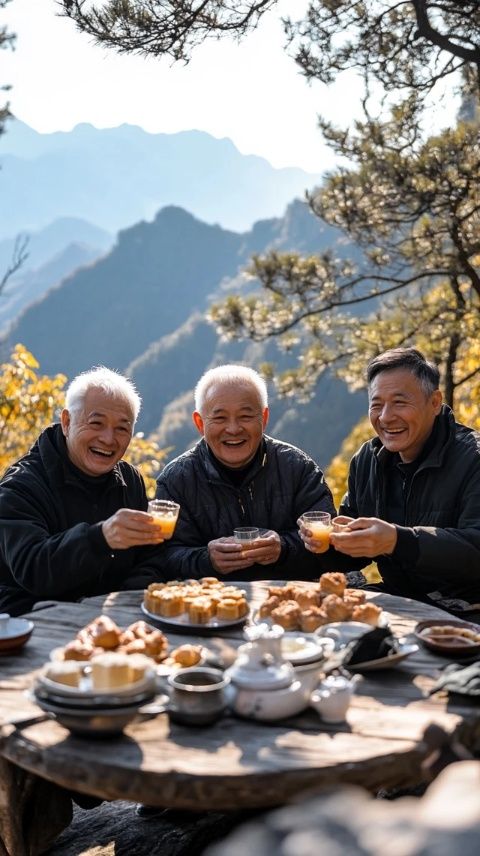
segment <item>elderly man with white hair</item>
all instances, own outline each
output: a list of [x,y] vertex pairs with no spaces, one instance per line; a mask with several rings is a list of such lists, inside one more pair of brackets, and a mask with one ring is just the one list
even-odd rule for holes
[[153,546],[161,542],[152,518],[147,512],[147,499],[142,477],[134,467],[122,460],[131,440],[141,401],[132,383],[125,377],[104,367],[100,367],[76,376],[68,388],[60,422],[45,429],[27,454],[7,470],[0,482],[0,611],[16,615],[30,610],[38,600],[73,600],[121,589],[135,589],[162,578],[158,550]]
[[[287,579],[310,579],[319,575],[319,563],[304,548],[298,533],[297,518],[308,509],[335,512],[331,493],[317,464],[301,450],[264,434],[268,419],[267,385],[255,370],[241,365],[225,365],[207,371],[196,385],[193,421],[202,438],[193,448],[175,459],[163,470],[157,482],[157,497],[180,502],[181,510],[174,536],[162,549],[163,567],[169,578],[196,578],[212,575],[229,575],[230,579],[249,580],[270,578]],[[252,550],[245,551],[233,538],[234,528],[252,526],[264,531]]]

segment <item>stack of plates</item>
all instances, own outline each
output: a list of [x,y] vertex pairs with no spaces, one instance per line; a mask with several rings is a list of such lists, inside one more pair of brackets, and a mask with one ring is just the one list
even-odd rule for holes
[[133,684],[111,690],[97,690],[91,687],[88,677],[83,679],[79,688],[65,685],[51,680],[44,675],[39,676],[33,690],[33,698],[41,709],[53,715],[60,724],[76,734],[101,737],[118,734],[133,720],[142,706],[152,701],[156,694],[155,674],[153,670],[146,673],[145,677]]

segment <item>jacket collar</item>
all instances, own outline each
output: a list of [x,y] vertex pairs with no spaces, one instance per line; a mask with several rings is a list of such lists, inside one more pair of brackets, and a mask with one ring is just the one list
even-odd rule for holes
[[[222,475],[215,465],[214,456],[209,453],[209,448],[203,436],[195,448],[199,453],[200,459],[209,481],[225,484],[229,484]],[[267,445],[268,437],[264,435],[262,441],[263,453],[256,468],[252,471],[249,470],[246,476],[246,480],[249,484],[264,467],[267,461]],[[244,485],[243,481],[240,487]]]

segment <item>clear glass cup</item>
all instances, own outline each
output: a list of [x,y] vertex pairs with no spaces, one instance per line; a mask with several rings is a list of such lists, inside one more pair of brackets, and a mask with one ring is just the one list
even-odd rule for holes
[[301,519],[305,526],[311,533],[312,540],[321,547],[325,547],[329,545],[330,541],[330,534],[332,530],[331,516],[329,512],[319,511],[308,511],[301,515]]
[[234,529],[234,539],[242,545],[243,549],[250,549],[254,547],[256,542],[260,537],[260,529],[256,527],[239,527]]
[[180,505],[172,501],[160,499],[156,499],[148,501],[148,513],[152,516],[154,524],[161,529],[161,537],[166,540],[172,537],[176,524],[180,508]]

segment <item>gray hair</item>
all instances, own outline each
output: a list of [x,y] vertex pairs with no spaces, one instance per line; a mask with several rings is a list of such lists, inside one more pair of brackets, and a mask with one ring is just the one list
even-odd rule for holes
[[113,399],[122,399],[130,407],[135,422],[140,411],[141,405],[141,399],[132,381],[115,371],[100,365],[78,375],[73,379],[66,390],[65,407],[70,412],[78,412],[83,407],[86,395],[92,389],[101,391],[107,396]]
[[439,388],[440,374],[436,365],[428,361],[418,349],[411,347],[399,347],[385,351],[371,360],[367,368],[367,382],[369,387],[376,376],[382,372],[398,369],[404,369],[409,371],[416,377],[423,389],[424,393],[428,397]]
[[248,384],[254,387],[258,393],[261,403],[262,409],[268,406],[268,393],[265,381],[257,371],[249,367],[236,364],[229,364],[216,367],[209,370],[204,373],[198,382],[195,388],[195,410],[201,414],[208,392],[214,385],[233,385],[237,384],[242,385]]

